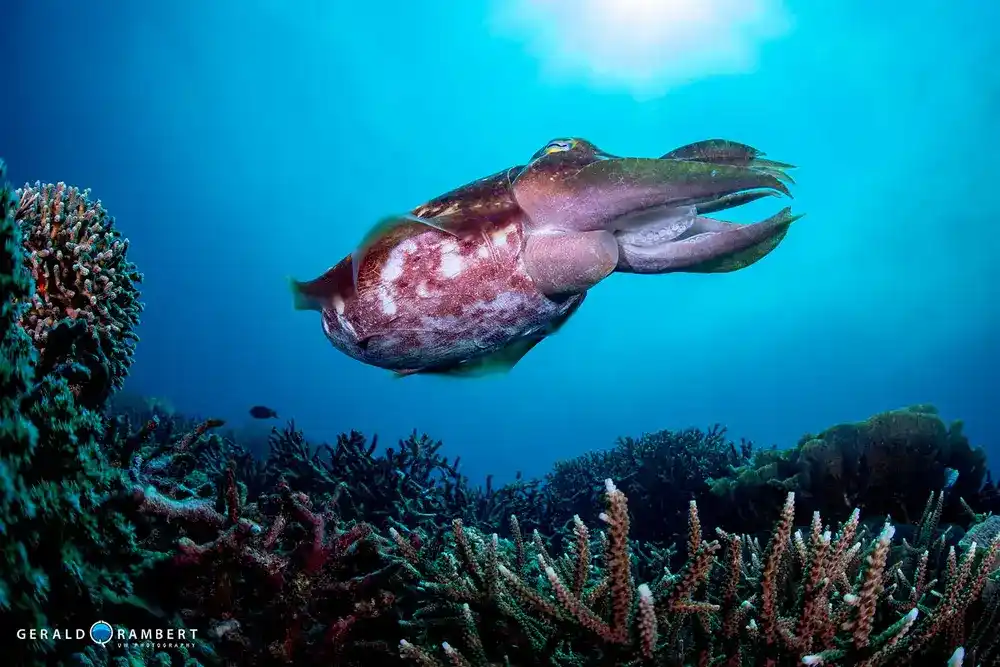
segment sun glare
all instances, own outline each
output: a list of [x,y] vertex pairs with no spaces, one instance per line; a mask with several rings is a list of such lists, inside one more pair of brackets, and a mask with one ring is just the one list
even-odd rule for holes
[[625,88],[638,95],[659,95],[674,86],[705,76],[749,71],[756,67],[759,49],[764,42],[783,35],[791,27],[781,0],[496,0],[494,19],[497,32],[521,41],[538,60],[546,73],[565,78],[582,78],[599,87]]

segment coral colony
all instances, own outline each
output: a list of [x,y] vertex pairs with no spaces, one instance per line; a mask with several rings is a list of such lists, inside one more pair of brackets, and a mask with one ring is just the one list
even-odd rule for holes
[[18,203],[15,216],[20,228],[26,263],[36,285],[22,315],[22,324],[34,341],[40,356],[45,356],[48,334],[56,323],[65,319],[85,321],[106,354],[115,387],[122,383],[130,367],[137,338],[134,333],[142,309],[136,284],[142,277],[126,259],[129,244],[114,227],[100,201],[91,201],[88,192],[61,183],[44,185],[37,183],[14,192]]
[[[74,187],[38,184],[1,192],[0,250],[2,375],[0,473],[0,609],[6,634],[3,664],[106,666],[292,665],[571,666],[996,665],[1000,654],[1000,492],[989,477],[985,455],[926,405],[895,411],[805,437],[794,448],[762,450],[727,439],[724,428],[653,433],[560,463],[545,478],[475,486],[439,451],[441,443],[416,434],[388,449],[354,431],[329,444],[312,446],[292,423],[273,430],[266,445],[239,441],[216,419],[191,420],[158,404],[118,392],[130,368],[141,309],[137,287],[140,276],[126,258],[128,246],[99,202]],[[171,629],[183,642],[144,641],[139,627]],[[76,628],[91,628],[90,639],[79,640]]]

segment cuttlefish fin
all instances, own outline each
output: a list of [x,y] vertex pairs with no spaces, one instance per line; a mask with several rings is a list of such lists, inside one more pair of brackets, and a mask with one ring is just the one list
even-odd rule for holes
[[316,299],[305,294],[303,290],[304,283],[293,278],[289,277],[288,280],[289,286],[293,299],[294,309],[299,311],[312,310],[321,310]]
[[338,267],[333,267],[321,276],[311,281],[300,281],[290,277],[288,279],[289,288],[293,298],[294,309],[300,311],[310,310],[315,311],[321,311],[328,302],[331,295],[335,293],[335,272]]
[[545,336],[537,336],[516,341],[497,351],[484,356],[452,364],[414,369],[396,370],[396,378],[419,374],[426,375],[437,375],[458,378],[468,378],[481,377],[493,374],[501,374],[509,371]]
[[421,217],[407,213],[405,214],[387,216],[376,223],[364,236],[351,256],[353,281],[356,288],[358,283],[358,276],[363,261],[368,252],[377,241],[394,230],[409,225],[417,224],[426,226],[456,237],[459,236],[452,227],[455,218],[447,215],[441,215],[433,217]]
[[546,335],[552,335],[560,331],[565,324],[578,310],[586,297],[586,293],[582,293],[577,301],[562,315],[552,321],[548,327]]
[[444,366],[398,370],[394,372],[396,379],[417,374],[436,375],[459,378],[470,378],[509,372],[529,351],[543,339],[558,332],[577,311],[585,299],[585,293],[560,316],[554,319],[542,333],[516,341],[497,351],[479,358]]

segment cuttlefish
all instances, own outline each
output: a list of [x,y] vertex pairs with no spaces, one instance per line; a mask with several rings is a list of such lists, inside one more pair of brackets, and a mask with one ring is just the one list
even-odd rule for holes
[[725,140],[707,140],[678,148],[658,158],[620,157],[606,153],[584,139],[555,139],[536,152],[526,165],[512,167],[454,189],[404,214],[392,216],[377,224],[352,253],[313,281],[291,283],[297,309],[320,311],[324,333],[336,348],[359,361],[401,374],[430,373],[469,375],[511,368],[540,341],[558,330],[579,308],[589,290],[613,273],[730,272],[752,265],[776,248],[795,219],[788,208],[756,224],[737,224],[705,216],[768,196],[789,196],[789,164],[769,160],[751,146]]

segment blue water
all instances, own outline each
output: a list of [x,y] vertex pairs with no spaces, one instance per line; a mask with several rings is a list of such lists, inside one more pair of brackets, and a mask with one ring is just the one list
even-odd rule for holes
[[[0,149],[14,181],[63,181],[94,189],[132,242],[130,257],[145,274],[142,337],[128,390],[164,397],[180,410],[220,416],[239,426],[252,404],[269,404],[320,440],[352,427],[392,441],[416,428],[443,440],[472,476],[543,473],[554,460],[609,445],[621,434],[720,422],[761,444],[793,445],[801,434],[917,402],[935,403],[946,418],[964,418],[970,439],[1000,456],[997,386],[1000,325],[996,199],[1000,137],[1000,43],[994,39],[1000,11],[995,3],[908,2],[715,0],[692,18],[692,2],[661,1],[673,14],[635,19],[637,0],[623,1],[591,24],[562,0],[496,2],[181,1],[169,3],[34,2],[6,3],[0,56],[10,67],[0,99]],[[798,164],[795,210],[807,213],[776,252],[748,270],[725,275],[613,276],[592,291],[584,307],[559,335],[538,346],[508,375],[470,381],[417,377],[398,380],[337,353],[324,338],[317,314],[292,311],[286,278],[312,279],[347,253],[375,220],[526,158],[553,136],[583,135],[612,153],[655,156],[690,141],[720,136],[752,144],[776,159]]]

